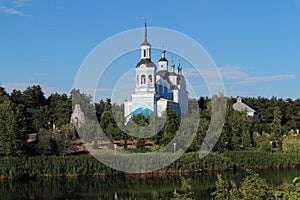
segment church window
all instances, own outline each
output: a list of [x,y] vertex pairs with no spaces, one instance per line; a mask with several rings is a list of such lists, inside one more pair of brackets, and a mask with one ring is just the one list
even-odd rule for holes
[[152,85],[152,75],[149,75],[149,84]]
[[146,57],[146,50],[142,51],[144,52],[144,57]]
[[163,65],[161,65],[161,68],[163,68]]
[[146,84],[146,77],[147,76],[143,75],[141,77],[141,84]]
[[139,84],[139,76],[137,74],[136,78],[136,82],[138,86]]

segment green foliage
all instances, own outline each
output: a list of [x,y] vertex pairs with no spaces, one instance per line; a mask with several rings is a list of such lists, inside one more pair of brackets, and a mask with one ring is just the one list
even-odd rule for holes
[[55,146],[57,146],[53,143],[55,143],[53,136],[52,130],[39,129],[41,130],[38,133],[38,139],[36,147],[36,153],[42,155],[48,155],[56,153],[54,147]]
[[50,128],[51,120],[52,122],[51,117],[52,119],[48,106],[40,106],[35,113],[33,120],[33,127],[36,133],[40,128],[48,129]]
[[145,145],[145,139],[143,138],[138,138],[137,140],[137,144],[136,145],[137,149],[144,149]]
[[0,158],[0,176],[8,178],[29,178],[54,176],[64,176],[71,175],[75,176],[80,175],[95,175],[93,176],[101,175],[105,173],[110,174],[117,174],[118,172],[112,169],[101,163],[97,160],[91,156],[64,156],[66,157],[58,156],[45,156],[41,157],[37,156],[36,157],[22,158]]
[[268,152],[272,152],[272,145],[269,140],[264,140],[260,143],[260,147],[261,151]]
[[181,187],[180,191],[179,191],[175,193],[174,194],[174,198],[171,199],[173,200],[190,200],[194,199],[194,193],[191,191],[192,187],[191,179],[187,179],[183,177],[181,177]]
[[268,184],[267,184],[266,180],[262,179],[258,174],[251,170],[247,170],[247,171],[249,174],[244,180],[241,184],[240,188],[240,192],[242,197],[242,199],[251,199],[255,200],[268,199],[272,199],[273,195]]
[[292,186],[291,184],[292,189],[290,189],[290,188],[283,191],[275,191],[274,194],[277,200],[295,200],[300,199],[300,175],[299,177],[295,177],[292,182]]
[[165,168],[167,170],[171,170],[196,171],[217,170],[217,169],[230,170],[234,168],[235,168],[235,163],[232,162],[229,158],[224,156],[217,153],[211,152],[204,158],[203,159],[199,159],[199,152],[191,152],[189,153],[184,153],[180,158],[170,165]]
[[246,148],[249,147],[253,146],[252,145],[252,142],[251,137],[249,131],[247,131],[243,133],[242,136],[242,146]]
[[297,137],[292,136],[288,136],[284,138],[282,146],[284,152],[293,153],[300,153],[300,138],[299,136]]
[[21,98],[27,108],[32,108],[37,109],[41,106],[45,106],[47,102],[41,87],[38,85],[28,86],[27,88],[23,93]]
[[146,123],[146,119],[143,114],[139,113],[141,114],[139,114],[132,116],[132,120],[136,125],[141,126],[145,126],[147,122]]
[[216,189],[212,194],[213,198],[217,200],[221,200],[225,199],[229,200],[233,199],[237,200],[241,199],[251,199],[255,200],[268,199],[273,199],[273,194],[271,189],[267,182],[263,179],[255,172],[251,170],[247,170],[248,174],[249,174],[242,182],[238,188],[237,184],[233,181],[228,182],[222,179],[221,175],[218,175],[218,178],[216,182]]
[[87,142],[91,142],[96,138],[101,140],[102,138],[100,136],[101,131],[98,123],[94,121],[87,120],[82,126],[78,127],[77,128],[80,137],[83,141]]
[[74,127],[69,125],[65,125],[60,128],[55,130],[49,129],[51,130],[40,129],[39,134],[38,132],[37,149],[37,154],[42,155],[48,155],[59,154],[63,155],[73,153],[77,148],[78,145],[77,138],[78,140],[76,131]]
[[111,111],[104,111],[102,114],[100,121],[100,125],[102,129],[108,138],[112,139],[116,139],[116,138],[120,139],[122,135],[120,134],[121,132],[117,126],[114,120],[114,118]]
[[5,89],[6,88],[4,88],[0,86],[0,103],[4,103],[5,101],[9,100],[9,96]]
[[55,124],[56,127],[60,127],[65,124],[67,124],[70,122],[70,118],[72,110],[72,102],[70,98],[65,94],[61,94],[55,93],[49,96],[48,99],[49,111],[50,109],[52,123]]
[[1,104],[0,105],[0,151],[2,155],[9,156],[20,156],[25,153],[26,149],[25,150],[26,144],[26,136],[24,132],[21,130],[24,130],[20,127],[22,119],[19,115],[17,110],[15,110],[14,106],[10,100],[6,100]]
[[53,133],[54,139],[56,143],[57,148],[57,152],[58,152],[63,155],[73,152],[77,149],[77,145],[78,145],[76,141],[78,139],[77,136],[76,132],[75,127],[68,125],[63,125],[60,130],[55,130]]
[[300,163],[300,156],[297,154],[291,154],[293,153],[288,154],[279,152],[270,153],[261,151],[229,151],[223,154],[227,157],[239,167],[271,167],[275,168],[285,166],[294,166]]
[[228,182],[224,180],[220,174],[218,176],[217,174],[216,189],[211,195],[214,197],[215,200],[225,200],[223,199],[229,200],[233,199],[236,200],[241,199],[241,195],[236,183],[233,181]]
[[166,111],[167,117],[165,125],[163,129],[163,132],[166,133],[176,133],[179,127],[179,121],[177,115],[177,114],[171,107],[167,107]]

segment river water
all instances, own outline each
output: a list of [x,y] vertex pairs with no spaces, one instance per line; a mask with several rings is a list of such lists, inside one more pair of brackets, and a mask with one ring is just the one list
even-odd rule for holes
[[[109,199],[107,200],[118,199],[172,199],[174,191],[179,191],[181,186],[181,178],[183,177],[191,180],[193,191],[196,199],[210,199],[210,194],[215,188],[216,174],[193,174],[193,175],[152,177],[122,176],[96,178],[88,177],[83,177],[71,179],[59,179],[20,181],[0,181],[0,200],[11,199],[94,199]],[[286,182],[290,183],[295,176],[300,176],[300,169],[283,169],[279,170],[268,170],[256,171],[272,185],[277,185]],[[227,179],[232,179],[238,182],[242,180],[247,174],[244,172],[239,172],[237,173],[224,173],[223,177]]]

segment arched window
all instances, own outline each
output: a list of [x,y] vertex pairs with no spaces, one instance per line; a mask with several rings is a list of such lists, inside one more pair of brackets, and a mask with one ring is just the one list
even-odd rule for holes
[[141,84],[146,84],[146,77],[147,76],[143,75],[141,77]]
[[152,75],[149,75],[148,79],[149,77],[149,85],[152,85],[153,81],[152,79]]
[[139,85],[139,76],[137,74],[136,79],[136,84]]

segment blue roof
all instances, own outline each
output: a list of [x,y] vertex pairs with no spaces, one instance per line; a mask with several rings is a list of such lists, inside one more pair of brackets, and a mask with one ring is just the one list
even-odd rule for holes
[[132,116],[140,114],[143,114],[145,118],[148,118],[153,111],[151,109],[147,108],[138,108],[131,113]]

